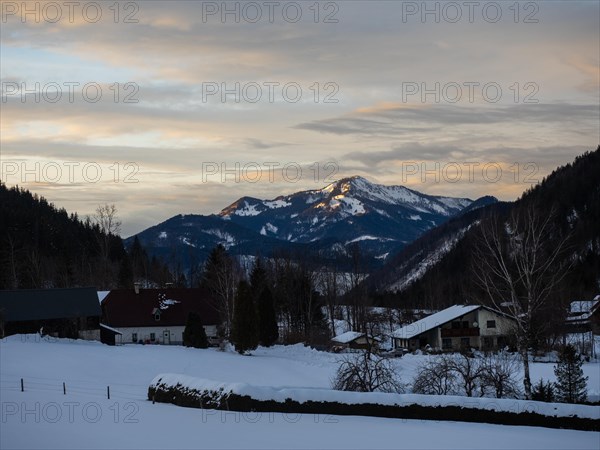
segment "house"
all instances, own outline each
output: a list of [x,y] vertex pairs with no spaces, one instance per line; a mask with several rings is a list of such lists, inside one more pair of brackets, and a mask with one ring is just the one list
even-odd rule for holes
[[78,338],[100,340],[100,324],[101,310],[95,288],[51,289],[13,290],[0,290],[0,337],[22,333],[40,333],[63,338]]
[[411,351],[428,346],[432,348],[449,351],[473,348],[484,350],[502,348],[510,341],[515,324],[515,319],[504,313],[482,305],[455,305],[395,330],[393,334],[394,345],[395,349],[407,349]]
[[336,336],[331,339],[332,349],[335,352],[350,348],[351,349],[369,349],[378,347],[380,340],[372,336],[366,335],[368,334],[353,331],[349,331]]
[[565,323],[565,332],[563,338],[563,345],[569,343],[575,345],[579,352],[593,357],[595,356],[594,335],[600,334],[600,295],[597,295],[594,300],[588,301],[574,301],[570,303]]
[[186,322],[190,313],[195,313],[201,318],[210,343],[217,344],[217,329],[219,322],[219,315],[211,295],[207,290],[198,288],[190,289],[185,288],[141,289],[137,285],[135,289],[122,289],[112,290],[102,299],[103,322],[113,329],[121,333],[118,339],[121,343],[135,343],[176,344],[181,345]]
[[578,333],[593,332],[593,334],[600,334],[600,295],[597,295],[594,300],[588,301],[574,301],[570,303],[566,323],[567,332],[572,333]]

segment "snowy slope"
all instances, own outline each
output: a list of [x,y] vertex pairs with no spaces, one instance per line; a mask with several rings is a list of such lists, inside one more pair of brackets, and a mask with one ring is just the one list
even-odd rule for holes
[[[598,449],[598,433],[479,424],[386,419],[362,417],[269,414],[257,415],[186,408],[147,402],[147,386],[158,373],[171,372],[235,383],[241,382],[268,387],[328,388],[340,356],[308,349],[300,345],[256,350],[251,357],[211,349],[201,350],[179,347],[131,345],[112,347],[90,342],[63,340],[41,340],[36,336],[11,336],[0,341],[0,389],[3,416],[0,422],[0,448],[339,448],[489,448],[491,441],[496,448]],[[408,355],[394,361],[403,377],[409,380],[417,366],[429,357]],[[590,378],[589,384],[597,397],[600,381],[598,364],[584,364],[584,371]],[[553,379],[552,364],[533,363],[532,378]],[[105,399],[107,385],[111,386],[111,400]],[[25,379],[25,392],[20,392],[20,378]],[[62,381],[67,385],[67,396],[63,395]]]
[[[108,400],[85,394],[71,395],[67,401],[61,393],[9,392],[2,399],[5,405],[39,405],[47,410],[37,423],[32,413],[23,420],[19,414],[5,416],[0,425],[0,448],[5,449],[200,449],[367,449],[487,449],[493,442],[493,448],[501,449],[598,450],[598,433],[580,431],[470,423],[440,422],[348,416],[286,414],[276,413],[243,413],[187,408],[138,400],[132,402],[121,398]],[[63,414],[58,421],[51,417],[53,405],[58,405]],[[68,415],[69,407],[73,412],[72,421]],[[70,399],[72,406],[64,406]]]

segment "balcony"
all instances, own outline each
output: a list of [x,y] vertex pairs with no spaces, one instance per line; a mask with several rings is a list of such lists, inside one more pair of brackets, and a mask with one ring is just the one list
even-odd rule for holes
[[480,336],[480,327],[475,328],[460,328],[456,329],[448,328],[441,328],[441,338],[461,337]]

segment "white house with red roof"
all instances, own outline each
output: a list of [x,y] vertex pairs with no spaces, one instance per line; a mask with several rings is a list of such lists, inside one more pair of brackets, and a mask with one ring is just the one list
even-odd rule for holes
[[110,291],[101,301],[104,323],[121,333],[120,343],[182,344],[183,340],[183,333],[189,314],[193,313],[199,316],[201,320],[210,343],[215,345],[218,341],[217,336],[217,329],[220,322],[218,312],[215,307],[215,301],[207,290],[197,288],[137,289],[119,289]]

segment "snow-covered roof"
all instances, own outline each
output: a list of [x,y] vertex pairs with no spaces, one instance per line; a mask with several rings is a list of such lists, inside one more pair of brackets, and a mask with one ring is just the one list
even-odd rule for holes
[[354,340],[364,336],[366,334],[354,331],[348,331],[332,338],[332,341],[345,344],[354,341]]
[[600,307],[600,296],[596,296],[594,300],[588,301],[574,301],[570,303],[569,310],[569,315],[566,320],[568,322],[585,321],[589,320],[592,314],[596,308]]
[[101,305],[102,303],[105,298],[110,292],[111,291],[97,291],[98,300]]
[[[356,339],[366,336],[366,334],[364,333],[353,331],[349,331],[338,335],[331,339],[332,341],[345,344],[353,341]],[[369,340],[381,342],[381,339],[374,336],[369,335],[368,338]]]
[[431,315],[410,324],[408,324],[394,331],[393,337],[403,339],[410,339],[418,335],[428,331],[478,309],[482,307],[481,305],[454,305],[450,307]]
[[116,334],[123,335],[121,334],[123,333],[118,330],[107,325],[100,323],[100,327],[108,330]]
[[590,301],[574,301],[570,303],[570,314],[589,313],[594,309],[594,306],[600,301],[595,299]]
[[164,299],[159,301],[159,307],[161,310],[165,310],[169,308],[169,306],[171,306],[179,303],[181,302],[176,300],[170,299]]

